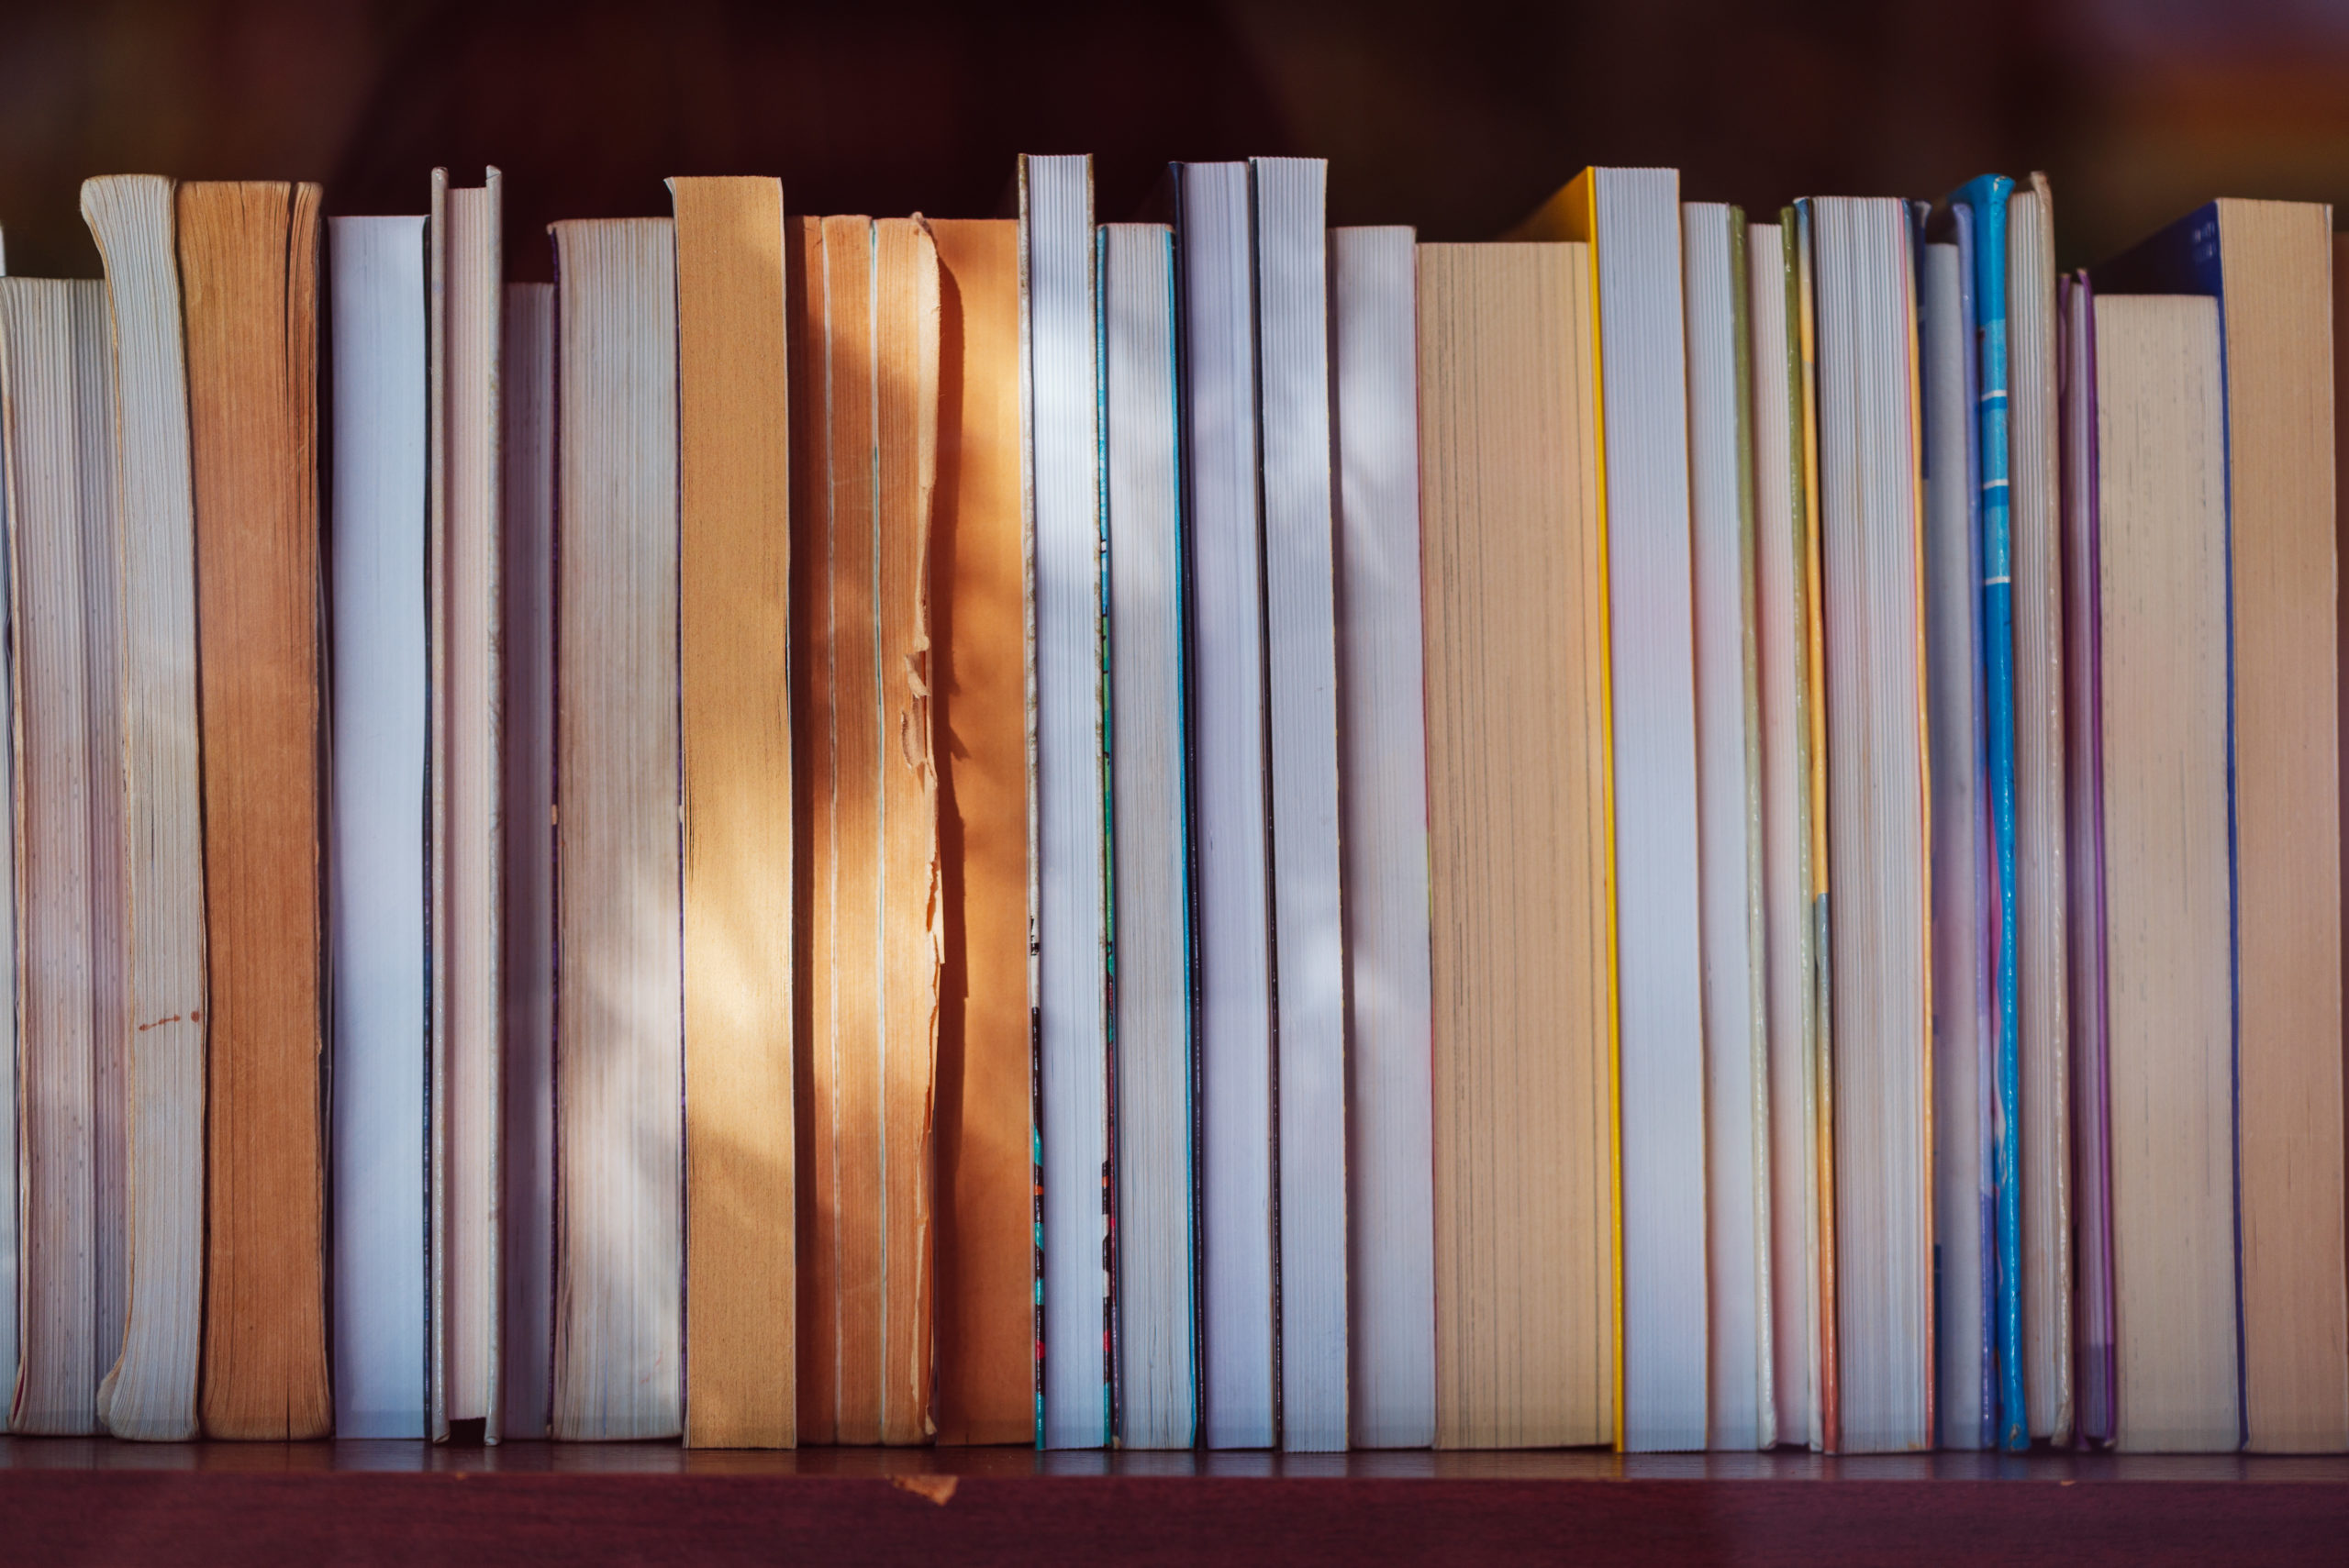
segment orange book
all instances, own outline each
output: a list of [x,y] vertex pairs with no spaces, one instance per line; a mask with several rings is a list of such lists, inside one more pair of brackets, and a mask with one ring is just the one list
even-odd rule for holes
[[319,840],[322,741],[317,368],[320,188],[314,183],[183,184],[177,194],[195,498],[210,1017],[206,1277],[199,1416],[208,1437],[274,1440],[323,1438],[331,1427],[324,1316],[324,1162],[320,1114],[322,903]]
[[787,674],[790,554],[784,192],[773,178],[700,178],[672,181],[677,252],[682,731],[685,826],[684,900],[686,1290],[686,1441],[691,1446],[789,1447],[796,1439],[792,1059],[792,742]]
[[941,275],[938,484],[932,525],[932,593],[943,952],[937,1092],[938,1283],[936,1327],[938,1440],[946,1444],[1027,1443],[1034,1439],[1036,1379],[1028,936],[1028,835],[1025,695],[1025,551],[1023,542],[1018,223],[1008,220],[931,221]]
[[796,330],[793,543],[796,562],[792,703],[806,814],[795,827],[807,849],[798,917],[806,932],[796,1103],[799,1142],[799,1429],[805,1441],[909,1444],[931,1438],[932,1106],[939,1018],[938,841],[930,694],[930,522],[937,464],[940,290],[936,248],[918,221],[836,217],[800,221],[790,315]]

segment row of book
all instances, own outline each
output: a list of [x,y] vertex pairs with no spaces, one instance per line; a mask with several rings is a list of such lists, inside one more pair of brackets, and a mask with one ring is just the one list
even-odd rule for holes
[[6,488],[15,1093],[6,1329],[14,1430],[148,1438],[381,1436],[1193,1447],[2022,1448],[2037,1440],[2183,1450],[2349,1448],[2331,214],[2301,204],[2221,201],[2101,268],[2058,277],[2048,184],[1983,178],[1941,202],[1812,197],[1765,221],[1682,196],[1671,170],[1588,170],[1502,243],[1419,245],[1408,228],[1328,228],[1319,161],[1174,165],[1150,222],[1097,223],[1087,159],[1025,158],[1017,220],[788,217],[775,180],[676,179],[671,217],[554,224],[557,284],[507,284],[500,184],[431,184],[422,215],[324,219],[317,186],[101,177],[83,191],[106,281],[0,280]]

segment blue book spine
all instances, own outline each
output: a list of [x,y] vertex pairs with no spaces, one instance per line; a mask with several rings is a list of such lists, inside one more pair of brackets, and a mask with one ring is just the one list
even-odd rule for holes
[[2030,1432],[2022,1373],[2021,1283],[2016,837],[2015,694],[2009,479],[2007,301],[2007,212],[2013,182],[2004,175],[1986,175],[1970,182],[1951,197],[1951,206],[1967,207],[1972,217],[1979,361],[1979,442],[1983,581],[1982,606],[1996,915],[1993,1161],[1995,1181],[1999,1430],[2003,1446],[2017,1452],[2030,1447]]

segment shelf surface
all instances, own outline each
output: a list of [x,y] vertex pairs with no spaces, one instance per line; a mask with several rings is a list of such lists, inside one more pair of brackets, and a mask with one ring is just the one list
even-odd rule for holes
[[0,1439],[0,1562],[763,1562],[824,1561],[981,1565],[1044,1560],[1106,1562],[1619,1562],[1837,1564],[1893,1561],[2249,1563],[2349,1561],[2349,1457],[1939,1454],[1841,1458],[1799,1453],[1624,1456],[1597,1451],[1269,1453],[1037,1452],[1022,1449],[687,1451],[673,1444],[441,1446],[406,1441],[144,1445],[83,1439]]

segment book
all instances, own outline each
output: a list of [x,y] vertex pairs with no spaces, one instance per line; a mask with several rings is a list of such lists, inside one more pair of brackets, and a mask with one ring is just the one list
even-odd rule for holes
[[1032,820],[1036,823],[1031,903],[1040,1196],[1038,1443],[1044,1448],[1104,1447],[1114,1432],[1114,1264],[1108,1218],[1109,1123],[1103,650],[1104,577],[1099,369],[1096,347],[1098,295],[1089,158],[1023,156],[1019,171],[1024,377],[1029,403],[1027,510],[1031,568]]
[[1761,712],[1761,790],[1769,1065],[1770,1270],[1773,1385],[1778,1440],[1819,1446],[1822,1442],[1820,1078],[1818,1064],[1820,995],[1813,901],[1815,868],[1825,857],[1814,847],[1812,785],[1812,613],[1814,599],[1806,450],[1807,390],[1801,304],[1803,276],[1794,214],[1789,208],[1777,223],[1747,228],[1754,468],[1755,620]]
[[1601,499],[1594,282],[1585,244],[1421,245],[1417,277],[1430,870],[1436,1446],[1448,1449],[1606,1443],[1619,1431],[1619,1293],[1609,914],[1614,884],[1608,747],[1607,548]]
[[1687,315],[1691,540],[1698,759],[1699,891],[1705,1011],[1709,1448],[1768,1448],[1777,1440],[1768,1250],[1770,1183],[1768,1048],[1763,925],[1759,676],[1755,604],[1753,479],[1744,217],[1736,207],[1689,202],[1680,209]]
[[1937,1445],[1962,1450],[1992,1447],[1996,1439],[1994,1196],[1991,1183],[1991,884],[1981,626],[1978,464],[1970,210],[1954,213],[1950,239],[1924,248],[1920,302],[1924,494],[1924,583],[1928,735],[1931,767],[1933,1207],[1936,1241]]
[[2243,1380],[2246,1445],[2254,1451],[2307,1451],[2349,1448],[2349,1265],[2344,1265],[2339,754],[2334,683],[2338,643],[2330,336],[2310,327],[2330,308],[2331,217],[2322,205],[2226,200],[2201,208],[2092,273],[2097,293],[2192,293],[2220,299],[2225,392],[2230,555],[2237,1027],[2233,1086],[2238,1113]]
[[1347,1282],[1345,1251],[1345,967],[1339,817],[1335,517],[1330,441],[1326,161],[1259,158],[1251,161],[1252,227],[1254,230],[1274,939],[1280,1408],[1281,1446],[1287,1451],[1342,1451],[1347,1445]]
[[98,1417],[117,1438],[173,1441],[196,1436],[206,1224],[206,940],[198,708],[194,497],[190,452],[190,400],[173,182],[159,176],[122,175],[84,181],[80,205],[105,266],[111,334],[117,446],[117,504],[120,539],[124,760],[128,817],[130,1162],[128,1300],[122,1349],[99,1387]]
[[679,616],[676,273],[673,225],[667,218],[563,221],[551,226],[556,256],[556,793],[553,1319],[550,1435],[563,1441],[676,1438],[682,1430],[682,962],[680,947]]
[[1192,629],[1190,746],[1195,806],[1200,1101],[1199,1186],[1201,1439],[1208,1448],[1269,1448],[1277,1440],[1271,910],[1255,301],[1248,165],[1231,162],[1175,164],[1170,172],[1182,297],[1182,381]]
[[2021,1273],[2025,1386],[2032,1436],[2067,1444],[2074,1426],[2070,1041],[2067,1003],[2064,632],[2055,281],[2052,202],[2045,175],[2035,173],[2009,197],[2008,228],[2009,486],[2013,601],[2019,1046],[2021,1084]]
[[128,1153],[125,820],[122,767],[114,403],[105,286],[95,282],[0,278],[0,390],[5,395],[11,753],[12,1056],[19,1159],[8,1168],[17,1244],[10,1249],[18,1312],[10,1431],[61,1435],[99,1432],[97,1392],[109,1356],[121,1346],[127,1303]]
[[2025,1372],[2022,1191],[2019,1143],[2021,1135],[2017,850],[2017,689],[2009,419],[2008,231],[2012,181],[2005,175],[1983,175],[1951,195],[1948,205],[1970,214],[1978,353],[1978,471],[1982,499],[1982,635],[1985,652],[1985,704],[1995,906],[1992,1161],[1995,1206],[1996,1352],[1998,1446],[2015,1451],[2029,1448],[2032,1434]]
[[808,595],[794,620],[805,629],[804,684],[794,693],[802,773],[809,802],[808,973],[826,978],[811,997],[799,1139],[811,1174],[801,1211],[799,1436],[802,1441],[915,1443],[930,1435],[933,1195],[929,1167],[938,1017],[937,823],[929,676],[928,569],[939,406],[939,278],[934,246],[916,220],[836,217],[800,223],[804,283],[799,394],[804,516],[797,550]]
[[1829,880],[1836,903],[1831,988],[1837,1396],[1829,1444],[1840,1452],[1898,1451],[1932,1444],[1934,1339],[1932,1279],[1930,845],[1920,528],[1923,496],[1918,399],[1916,268],[1910,213],[1900,200],[1825,197],[1807,201],[1815,335],[1821,610],[1824,625]]
[[1330,242],[1334,464],[1338,479],[1341,752],[1345,933],[1349,969],[1348,1173],[1351,1440],[1355,1447],[1423,1448],[1433,1441],[1436,1426],[1428,791],[1419,487],[1416,249],[1413,230],[1392,227],[1333,228]]
[[500,573],[501,836],[501,1063],[499,1429],[505,1438],[544,1439],[550,1430],[553,1318],[555,864],[554,495],[555,289],[548,284],[508,284],[503,314],[500,395],[503,557]]
[[941,270],[940,428],[932,527],[932,685],[938,775],[942,948],[936,1124],[936,1416],[941,1444],[1033,1442],[1036,1391],[1035,1246],[1027,893],[1031,825],[1028,811],[1026,651],[1027,555],[1021,528],[1025,417],[1020,394],[1019,226],[1014,220],[930,220]]
[[2111,1442],[2115,1429],[2110,1130],[2102,810],[2104,789],[2100,709],[2097,419],[2093,289],[2083,271],[2059,279],[2065,648],[2068,990],[2070,1032],[2075,1052],[2071,1102],[2076,1277],[2076,1433],[2086,1441]]
[[324,940],[320,819],[324,805],[320,551],[317,487],[318,186],[276,183],[192,183],[178,189],[178,243],[185,319],[197,581],[209,1018],[205,1329],[200,1413],[208,1437],[295,1440],[327,1436],[332,1421],[325,1323],[325,1160],[322,1111]]
[[1189,805],[1185,753],[1185,616],[1175,373],[1174,278],[1171,229],[1163,224],[1103,224],[1098,230],[1107,522],[1111,868],[1109,887],[1114,1062],[1118,1446],[1132,1449],[1190,1449],[1197,1429],[1192,1212],[1194,1185]]
[[791,580],[789,368],[783,187],[773,178],[671,180],[677,258],[681,763],[684,817],[683,949],[685,1027],[685,1440],[690,1447],[790,1447],[796,1437],[794,1008],[794,753],[789,678]]
[[1709,1436],[1704,1015],[1687,367],[1678,174],[1671,170],[1590,169],[1556,195],[1522,230],[1527,238],[1586,241],[1594,272],[1609,604],[1620,1129],[1621,1395],[1617,1407],[1620,1446],[1633,1452],[1703,1449]]
[[332,684],[328,869],[331,973],[331,1323],[336,1433],[355,1439],[429,1436],[432,1384],[430,1258],[434,1198],[430,1177],[428,900],[432,874],[428,815],[430,724],[428,584],[429,430],[427,219],[422,216],[328,219],[333,448],[328,591]]
[[2235,1197],[2234,1060],[2240,1006],[2230,951],[2232,895],[2228,814],[2229,667],[2227,426],[2219,306],[2207,297],[2129,297],[2099,291],[2093,304],[2097,375],[2099,669],[2111,1135],[2117,1442],[2123,1451],[2227,1451],[2242,1441]]
[[500,982],[499,569],[502,191],[499,171],[487,168],[482,187],[451,187],[444,169],[432,172],[427,232],[430,275],[430,516],[429,526],[432,871],[429,931],[432,950],[433,1313],[431,1436],[446,1441],[452,1421],[482,1421],[487,1440],[498,1438]]
[[[21,1223],[16,1204],[0,1204],[0,1376],[13,1391],[21,1364],[20,1262]],[[0,1073],[0,1169],[16,1172],[20,1151],[19,1120],[21,1099],[17,1073]],[[7,1035],[12,1062],[17,1047],[16,1004],[17,977],[14,965],[0,965],[0,1001],[5,1001],[8,1019]],[[0,769],[0,800],[13,823],[15,813],[13,769]],[[0,905],[0,929],[14,951],[16,913],[14,895]],[[12,887],[14,876],[14,834],[0,840],[5,845]],[[0,701],[9,704],[6,722],[14,732],[13,695],[0,684]],[[6,527],[7,506],[6,484],[0,482],[0,527]],[[0,595],[0,617],[6,616],[6,595]],[[5,275],[5,254],[0,252],[0,277]]]

